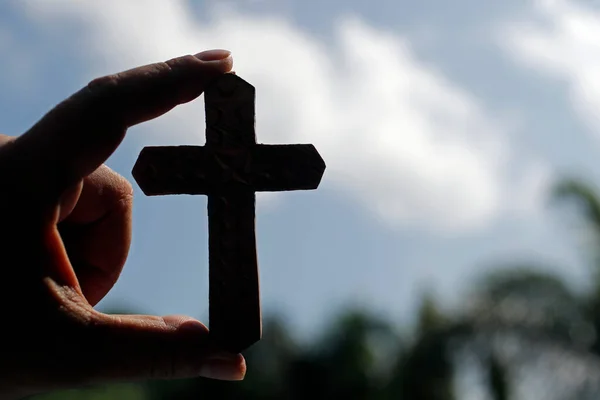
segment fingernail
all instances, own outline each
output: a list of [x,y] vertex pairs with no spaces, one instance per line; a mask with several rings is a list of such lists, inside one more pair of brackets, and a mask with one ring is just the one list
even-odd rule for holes
[[246,369],[244,361],[240,362],[239,357],[225,356],[221,357],[215,356],[207,360],[200,370],[199,375],[206,378],[218,380],[233,381],[240,381],[244,379]]
[[217,61],[225,59],[231,56],[231,52],[227,50],[219,49],[213,49],[215,50],[210,50],[204,51],[195,55],[195,57],[202,61]]

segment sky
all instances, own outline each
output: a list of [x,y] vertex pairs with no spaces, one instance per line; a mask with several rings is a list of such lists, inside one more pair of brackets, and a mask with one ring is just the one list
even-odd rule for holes
[[[341,309],[356,306],[368,308],[398,323],[411,320],[424,292],[432,292],[446,308],[459,307],[467,301],[474,279],[489,270],[534,262],[537,267],[561,275],[575,286],[585,285],[588,268],[579,227],[571,217],[548,203],[547,193],[554,180],[573,175],[600,185],[600,39],[600,8],[588,1],[530,0],[487,2],[471,0],[437,1],[359,0],[133,1],[16,0],[0,2],[0,132],[19,136],[53,106],[96,77],[212,48],[232,50],[236,73],[256,87],[257,136],[261,143],[314,143],[328,167],[317,191],[258,194],[256,227],[263,311],[284,316],[300,339],[312,336]],[[130,175],[141,148],[151,145],[204,144],[204,106],[202,97],[159,118],[132,128],[124,142],[106,164],[135,183],[133,242],[127,265],[117,285],[99,305],[100,309],[125,308],[149,314],[186,314],[208,320],[208,263],[206,197],[198,196],[145,197]]]

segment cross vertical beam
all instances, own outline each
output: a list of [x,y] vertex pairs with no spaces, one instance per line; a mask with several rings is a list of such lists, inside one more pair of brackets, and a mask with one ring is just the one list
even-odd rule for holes
[[230,186],[216,194],[208,194],[209,236],[209,325],[210,333],[220,345],[233,352],[239,352],[261,338],[262,330],[258,268],[255,232],[255,189],[244,184],[245,178],[238,172],[246,170],[250,155],[248,151],[256,144],[255,123],[255,89],[231,74],[231,78],[220,79],[205,91],[206,127],[206,147],[213,151],[218,170],[212,172],[221,175],[221,183],[230,182]]

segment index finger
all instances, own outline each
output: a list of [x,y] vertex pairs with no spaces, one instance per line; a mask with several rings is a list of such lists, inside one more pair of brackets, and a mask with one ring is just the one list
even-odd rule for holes
[[20,169],[16,174],[23,173],[34,182],[24,179],[24,184],[31,184],[53,197],[59,196],[64,190],[95,170],[113,153],[123,139],[128,127],[158,117],[176,106],[193,100],[202,93],[207,83],[217,76],[232,71],[232,60],[230,52],[223,50],[213,50],[200,53],[194,56],[186,56],[159,63],[144,66],[93,80],[88,85],[54,108],[27,132],[14,141],[12,149]]

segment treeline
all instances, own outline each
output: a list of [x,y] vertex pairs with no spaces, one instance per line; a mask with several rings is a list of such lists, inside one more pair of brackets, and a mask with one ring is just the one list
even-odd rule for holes
[[487,399],[499,400],[518,399],[591,399],[600,397],[600,200],[594,188],[578,181],[560,181],[550,196],[571,205],[586,226],[590,241],[590,290],[576,292],[560,277],[547,273],[533,261],[528,265],[500,266],[491,274],[474,279],[473,289],[458,312],[441,311],[432,297],[424,296],[413,328],[403,332],[391,321],[386,321],[365,311],[345,311],[318,337],[308,344],[297,344],[279,318],[265,320],[263,339],[245,354],[250,369],[244,382],[222,382],[199,379],[116,385],[69,391],[40,396],[35,399],[152,400],[175,399],[346,399],[369,400],[405,399],[416,400]]

